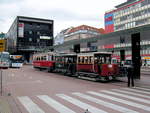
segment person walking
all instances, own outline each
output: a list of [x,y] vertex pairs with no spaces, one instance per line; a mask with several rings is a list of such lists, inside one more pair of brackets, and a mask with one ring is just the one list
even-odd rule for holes
[[133,88],[134,86],[134,81],[133,68],[133,64],[132,64],[128,66],[127,67],[127,72],[128,82],[128,86],[129,88],[131,84]]

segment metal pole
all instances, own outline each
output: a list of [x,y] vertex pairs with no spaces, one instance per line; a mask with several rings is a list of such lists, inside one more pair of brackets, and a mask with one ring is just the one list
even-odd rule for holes
[[2,69],[0,69],[1,71],[1,97],[3,92],[2,85]]
[[[0,71],[1,81],[1,97],[2,95],[2,67],[0,67]],[[0,52],[1,57],[0,58],[0,62],[2,65],[2,53]]]

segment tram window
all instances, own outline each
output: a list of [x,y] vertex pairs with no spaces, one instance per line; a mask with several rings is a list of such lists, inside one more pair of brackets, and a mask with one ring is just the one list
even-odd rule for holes
[[58,61],[58,57],[56,55],[55,60],[56,61]]
[[94,59],[94,63],[98,63],[98,60],[96,56]]
[[84,63],[84,59],[86,58],[82,57],[82,63]]
[[101,56],[99,59],[99,63],[105,63],[105,58]]
[[41,60],[43,60],[43,56],[42,55]]
[[43,60],[47,60],[45,55],[43,58]]
[[52,54],[51,58],[52,62],[54,58]]
[[106,63],[110,63],[110,57],[106,57]]
[[81,61],[79,56],[78,59],[78,63],[82,62]]
[[50,55],[48,55],[48,61],[52,61],[50,60],[52,59]]
[[85,59],[84,63],[88,63],[88,57],[85,57]]

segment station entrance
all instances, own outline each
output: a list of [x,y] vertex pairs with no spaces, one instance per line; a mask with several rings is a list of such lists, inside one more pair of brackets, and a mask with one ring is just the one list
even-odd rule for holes
[[134,69],[133,70],[133,75],[135,79],[140,79],[140,71],[141,63],[140,48],[140,33],[134,33],[136,34],[132,34],[131,37],[132,51],[132,60]]

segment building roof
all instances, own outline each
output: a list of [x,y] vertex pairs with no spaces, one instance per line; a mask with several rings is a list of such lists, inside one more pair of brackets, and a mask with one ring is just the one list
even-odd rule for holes
[[144,1],[142,0],[127,0],[127,1],[116,6],[114,7],[119,8],[130,4],[140,1]]
[[128,0],[128,1],[114,7],[116,8],[109,11],[107,11],[106,10],[105,15],[108,14],[113,13],[117,11],[125,9],[133,5],[140,3],[141,2],[145,0]]
[[86,25],[79,25],[81,26],[73,27],[73,28],[69,30],[68,34],[71,33],[81,30],[88,30],[97,32],[101,34],[104,34],[105,32],[103,28],[97,28]]

